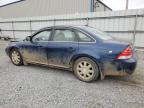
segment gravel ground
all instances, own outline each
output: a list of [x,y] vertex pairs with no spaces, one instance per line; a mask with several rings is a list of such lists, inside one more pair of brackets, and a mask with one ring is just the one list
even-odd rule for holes
[[139,60],[138,65],[136,71],[132,76],[126,77],[106,77],[103,81],[99,80],[95,82],[91,83],[87,83],[80,81],[74,76],[72,72],[62,70],[47,68],[47,67],[31,65],[18,67],[13,65],[5,54],[4,50],[6,42],[0,42],[0,108],[144,108],[144,65],[143,67],[144,61],[144,51],[138,51],[138,56]]

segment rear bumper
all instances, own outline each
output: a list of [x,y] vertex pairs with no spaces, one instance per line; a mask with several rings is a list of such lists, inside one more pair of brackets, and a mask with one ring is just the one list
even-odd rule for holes
[[104,63],[103,70],[104,77],[105,76],[111,75],[118,76],[122,76],[131,75],[135,70],[137,64],[137,60],[133,57],[131,59],[125,60],[117,60],[110,62]]

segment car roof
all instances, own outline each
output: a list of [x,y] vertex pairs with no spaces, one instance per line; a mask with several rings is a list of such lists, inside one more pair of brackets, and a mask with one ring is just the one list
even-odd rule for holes
[[86,26],[82,25],[56,25],[58,26],[53,26],[42,28],[43,29],[56,28],[80,28],[81,29]]

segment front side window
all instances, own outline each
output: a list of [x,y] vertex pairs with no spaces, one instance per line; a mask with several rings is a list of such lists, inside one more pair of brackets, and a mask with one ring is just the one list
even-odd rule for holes
[[34,42],[40,42],[45,41],[49,41],[49,39],[51,31],[49,30],[47,31],[43,31],[35,35],[32,40]]
[[79,42],[94,42],[94,39],[91,38],[85,34],[81,32],[77,31],[77,33],[79,37]]
[[75,41],[75,35],[73,31],[69,30],[55,30],[55,35],[54,33],[53,41],[67,41],[65,42],[70,41]]

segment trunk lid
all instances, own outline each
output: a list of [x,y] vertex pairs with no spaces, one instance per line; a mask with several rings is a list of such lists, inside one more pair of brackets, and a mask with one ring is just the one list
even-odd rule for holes
[[104,56],[101,58],[114,59],[127,48],[130,44],[125,42],[122,42],[114,40],[106,40],[108,41],[103,41],[101,44],[103,53],[102,51],[101,55]]

